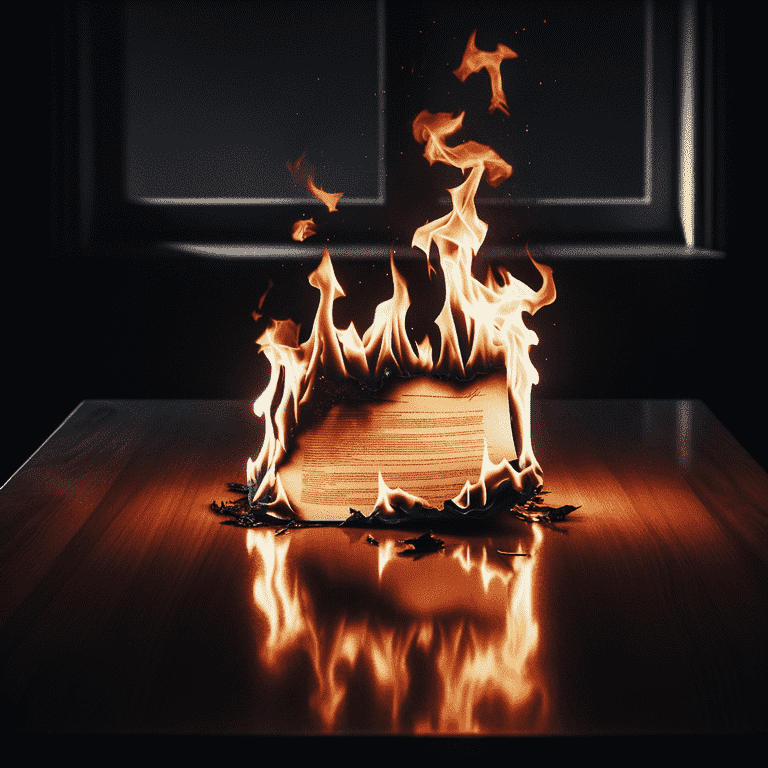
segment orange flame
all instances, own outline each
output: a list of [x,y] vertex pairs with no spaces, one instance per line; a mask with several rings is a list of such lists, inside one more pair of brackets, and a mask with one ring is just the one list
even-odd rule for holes
[[[294,653],[305,653],[311,661],[315,679],[310,702],[324,732],[343,730],[342,718],[352,675],[365,669],[373,687],[369,710],[381,731],[397,733],[477,733],[542,730],[548,713],[548,693],[538,662],[539,628],[534,612],[535,567],[543,533],[535,526],[528,556],[502,566],[488,548],[461,544],[422,563],[432,568],[417,583],[403,558],[396,557],[394,540],[386,541],[378,549],[378,579],[389,602],[381,615],[374,608],[358,618],[322,616],[322,594],[314,594],[301,577],[301,562],[311,558],[313,570],[338,561],[329,551],[331,542],[324,543],[320,562],[310,549],[287,556],[292,541],[262,530],[247,530],[247,548],[258,564],[253,589],[254,605],[267,624],[258,646],[262,663],[278,679],[289,667]],[[427,674],[433,701],[425,701],[411,682],[418,665],[420,678]],[[364,578],[370,569],[356,561],[354,579]],[[494,701],[494,716],[488,716],[488,701]]]
[[329,212],[337,211],[337,203],[344,193],[330,193],[326,192],[321,188],[315,186],[311,178],[309,178],[307,183],[309,188],[313,195],[322,201],[328,208]]
[[328,208],[329,212],[337,211],[337,203],[344,193],[330,193],[326,192],[321,188],[316,187],[314,183],[314,172],[305,162],[305,154],[303,154],[294,164],[286,163],[288,169],[296,180],[306,185],[315,197],[322,201]]
[[[476,215],[475,198],[482,177],[495,187],[511,176],[513,168],[488,146],[470,140],[453,148],[445,142],[462,128],[464,115],[420,112],[413,121],[413,136],[425,146],[423,155],[431,165],[437,162],[462,169],[467,174],[463,183],[449,191],[453,204],[450,213],[417,229],[411,244],[426,253],[430,272],[435,270],[428,261],[432,243],[436,244],[445,280],[445,301],[435,322],[440,334],[440,349],[436,363],[428,337],[416,346],[407,334],[405,321],[410,302],[407,287],[390,254],[395,295],[377,307],[372,324],[361,338],[352,322],[347,329],[337,329],[333,322],[333,302],[345,294],[335,277],[328,250],[324,248],[321,263],[308,279],[320,292],[320,301],[309,340],[298,345],[299,326],[289,320],[272,322],[256,342],[272,366],[268,386],[254,404],[254,413],[265,418],[265,439],[256,461],[248,458],[247,475],[252,501],[273,502],[278,491],[276,470],[287,454],[289,435],[298,422],[300,407],[308,402],[318,377],[352,377],[375,386],[386,372],[402,374],[441,373],[468,379],[478,371],[504,365],[506,371],[508,399],[519,472],[505,460],[493,466],[486,453],[479,481],[467,485],[459,496],[445,504],[456,515],[477,507],[492,509],[491,495],[504,486],[508,494],[542,486],[543,475],[533,452],[530,430],[530,398],[532,385],[538,383],[538,374],[529,357],[530,347],[538,343],[537,335],[524,324],[522,313],[533,314],[557,298],[551,269],[529,257],[544,281],[536,292],[501,269],[501,286],[489,271],[484,285],[472,276],[472,262],[484,240],[488,226]],[[399,489],[392,491],[380,476],[376,515],[393,521],[403,513],[433,515],[425,501]],[[498,64],[515,53],[500,45],[495,53],[477,52],[472,34],[459,78],[484,67],[490,71],[498,106],[505,105]],[[463,355],[456,318],[465,329],[468,354]],[[295,174],[308,174],[302,156],[290,169]]]
[[496,50],[492,52],[479,50],[475,44],[476,30],[470,36],[460,67],[453,72],[463,83],[469,75],[476,73],[485,68],[490,76],[492,91],[492,97],[488,113],[492,113],[498,108],[509,116],[508,108],[502,86],[500,67],[503,60],[511,58],[517,58],[517,54],[505,45],[498,44]]
[[300,220],[294,223],[292,230],[292,238],[295,240],[300,242],[317,233],[316,225],[312,217],[306,220]]

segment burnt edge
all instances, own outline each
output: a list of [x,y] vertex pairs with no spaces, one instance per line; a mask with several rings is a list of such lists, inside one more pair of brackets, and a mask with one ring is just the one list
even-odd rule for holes
[[395,507],[395,515],[386,517],[374,511],[368,516],[350,507],[350,515],[344,521],[305,521],[289,515],[282,516],[269,509],[269,502],[252,502],[248,499],[253,488],[239,483],[228,483],[227,487],[230,492],[243,494],[234,501],[211,502],[210,509],[214,513],[232,518],[221,524],[249,528],[275,527],[280,529],[275,535],[282,535],[296,529],[327,527],[351,527],[375,529],[391,528],[395,526],[430,521],[479,520],[505,511],[524,522],[550,524],[563,521],[570,513],[580,508],[572,505],[553,507],[543,503],[543,495],[549,492],[538,488],[533,488],[527,492],[516,491],[509,480],[499,486],[493,500],[483,507],[473,506],[464,509],[460,508],[451,501],[446,502],[443,509],[426,508],[419,504],[412,509],[399,506]]
[[[271,497],[256,501],[255,496],[260,477],[255,484],[227,483],[228,491],[242,494],[241,498],[231,502],[211,503],[210,508],[215,514],[232,517],[221,524],[248,528],[279,527],[275,535],[282,535],[291,530],[316,527],[358,527],[383,529],[422,523],[479,520],[506,512],[525,522],[549,524],[560,522],[579,507],[568,505],[553,507],[543,503],[543,495],[549,493],[540,486],[517,491],[510,480],[502,481],[486,505],[463,508],[448,499],[441,508],[425,507],[419,502],[412,507],[394,504],[394,514],[384,515],[375,510],[367,517],[361,512],[350,507],[350,516],[342,521],[306,521],[298,517],[290,507],[270,507],[273,501]],[[354,378],[320,375],[314,384],[312,396],[302,409],[300,422],[288,432],[291,440],[322,419],[336,406],[387,398],[388,383],[403,376],[389,366],[385,366],[382,378],[374,384],[364,383]],[[496,365],[474,371],[465,379],[465,383],[498,370]],[[453,379],[449,374],[431,374],[438,378]],[[511,465],[519,470],[516,459]]]

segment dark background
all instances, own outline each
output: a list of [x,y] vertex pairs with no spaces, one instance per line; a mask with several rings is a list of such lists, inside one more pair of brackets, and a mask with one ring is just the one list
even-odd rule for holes
[[[71,8],[64,4],[51,10],[52,145],[52,235],[50,253],[35,254],[5,285],[6,396],[7,451],[3,460],[2,481],[11,475],[82,400],[121,398],[256,398],[266,377],[266,364],[257,356],[254,341],[260,328],[250,317],[270,279],[275,283],[264,308],[269,313],[302,321],[305,329],[315,310],[317,293],[305,280],[320,258],[295,261],[226,260],[166,254],[161,258],[138,245],[118,253],[105,247],[100,257],[82,255],[72,235],[78,191],[76,102]],[[764,468],[768,460],[762,438],[764,389],[762,367],[765,327],[758,252],[745,239],[756,227],[741,216],[741,196],[735,188],[738,100],[733,86],[738,76],[734,40],[738,15],[723,3],[714,3],[718,39],[717,67],[722,76],[716,91],[715,139],[719,147],[717,247],[728,254],[724,259],[607,260],[591,259],[552,260],[558,300],[528,321],[541,338],[532,355],[542,381],[534,390],[534,398],[701,398]],[[350,298],[337,303],[337,326],[346,325],[354,314],[358,330],[368,326],[376,303],[390,296],[387,261],[341,260],[334,262],[338,278]],[[400,267],[417,283],[426,284],[424,261],[403,259]],[[512,273],[538,287],[529,264],[517,261]],[[417,53],[392,47],[386,55],[411,60]],[[244,460],[255,448],[244,445]]]

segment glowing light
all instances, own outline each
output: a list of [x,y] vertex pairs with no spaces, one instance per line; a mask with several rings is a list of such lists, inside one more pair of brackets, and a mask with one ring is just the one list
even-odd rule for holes
[[[449,602],[437,610],[414,612],[399,602],[396,596],[408,586],[397,582],[413,575],[393,567],[404,560],[387,555],[384,567],[388,599],[385,612],[370,611],[360,618],[321,616],[322,596],[303,586],[300,552],[290,559],[291,540],[264,530],[247,530],[247,547],[257,566],[253,589],[254,607],[264,623],[257,653],[277,684],[299,652],[309,658],[314,675],[308,699],[325,733],[344,728],[341,716],[352,683],[364,669],[371,691],[370,712],[385,731],[396,733],[487,733],[497,731],[500,722],[514,730],[521,717],[528,732],[540,730],[548,715],[547,689],[537,661],[539,630],[534,611],[534,571],[543,533],[535,527],[529,555],[512,568],[493,560],[486,545],[472,557],[466,544],[442,559],[445,582],[464,586],[450,592],[482,595],[472,600],[476,610],[463,610],[459,620]],[[414,689],[414,663],[419,667],[419,679],[430,679],[432,695],[427,699]],[[496,713],[489,718],[487,701],[493,700]],[[392,541],[385,541],[380,550],[391,549]]]

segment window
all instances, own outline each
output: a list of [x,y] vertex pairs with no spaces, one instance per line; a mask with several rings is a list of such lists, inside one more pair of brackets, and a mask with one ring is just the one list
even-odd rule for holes
[[[506,253],[530,242],[554,254],[588,256],[718,255],[717,198],[718,136],[714,121],[718,80],[713,10],[693,3],[620,2],[418,3],[406,6],[374,0],[351,3],[275,2],[133,2],[80,5],[77,20],[79,102],[80,236],[95,252],[106,243],[175,243],[193,251],[223,255],[298,255],[317,252],[318,243],[374,254],[409,251],[414,228],[448,211],[447,187],[456,185],[458,170],[426,164],[409,128],[420,109],[467,112],[462,136],[489,144],[516,169],[499,189],[482,186],[477,201],[480,217],[492,224],[484,249]],[[471,32],[477,28],[477,46],[488,51],[502,41],[519,55],[501,65],[510,116],[487,113],[491,82],[483,71],[461,83],[454,75]],[[345,195],[332,215],[292,178],[285,165],[302,157],[315,168],[317,186]],[[303,244],[290,240],[291,223],[310,216],[322,219],[322,235]]]

